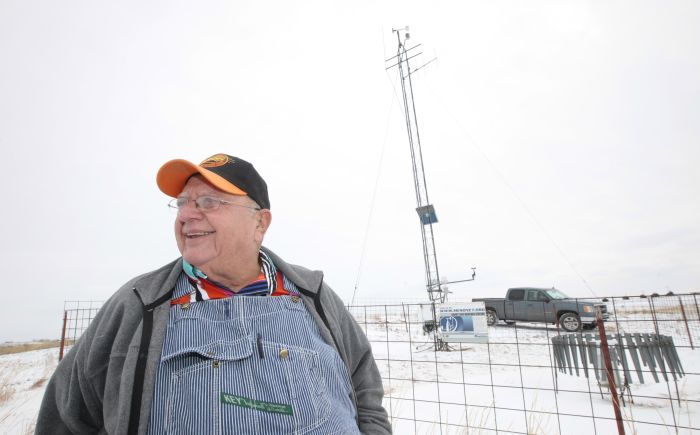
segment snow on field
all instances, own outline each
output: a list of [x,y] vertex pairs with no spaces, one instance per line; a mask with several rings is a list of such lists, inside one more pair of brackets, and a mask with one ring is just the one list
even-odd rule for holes
[[21,435],[33,433],[37,414],[47,381],[57,364],[58,348],[47,349],[4,355],[0,355],[0,433],[10,435]]

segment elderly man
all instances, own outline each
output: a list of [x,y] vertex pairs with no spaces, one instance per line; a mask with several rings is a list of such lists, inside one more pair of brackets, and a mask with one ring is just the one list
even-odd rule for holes
[[156,178],[160,190],[174,198],[169,205],[176,210],[175,235],[181,258],[161,268],[131,280],[108,300],[78,342],[59,365],[47,387],[36,427],[36,434],[86,433],[215,434],[388,434],[392,431],[381,403],[384,389],[367,339],[336,294],[324,283],[322,273],[291,265],[261,246],[272,217],[266,184],[251,164],[239,158],[218,153],[197,165],[184,160],[171,160],[162,166]]

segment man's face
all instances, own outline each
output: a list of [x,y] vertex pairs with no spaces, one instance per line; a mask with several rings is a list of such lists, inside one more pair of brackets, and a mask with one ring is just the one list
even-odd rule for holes
[[257,211],[233,205],[222,204],[215,210],[203,212],[196,207],[194,201],[201,196],[210,196],[250,207],[257,207],[254,201],[248,197],[228,194],[214,187],[198,175],[189,179],[178,197],[191,199],[180,211],[175,222],[175,234],[178,248],[184,259],[210,276],[228,275],[242,265],[248,265],[253,259],[257,260],[259,249],[270,221],[270,210]]

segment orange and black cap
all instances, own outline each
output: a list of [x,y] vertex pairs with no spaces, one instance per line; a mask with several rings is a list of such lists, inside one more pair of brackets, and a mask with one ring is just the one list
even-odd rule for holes
[[177,159],[166,162],[159,170],[157,176],[157,184],[160,190],[167,195],[175,198],[180,194],[191,175],[200,174],[210,183],[222,191],[235,195],[248,196],[256,202],[262,209],[270,209],[270,205],[266,183],[255,169],[252,164],[242,159],[224,154],[217,154],[206,159],[198,165],[182,159]]

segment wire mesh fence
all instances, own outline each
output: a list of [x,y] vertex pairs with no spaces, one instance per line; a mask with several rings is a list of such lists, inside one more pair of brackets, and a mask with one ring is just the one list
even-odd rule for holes
[[61,335],[61,340],[59,352],[59,361],[63,358],[65,351],[73,345],[86,329],[101,307],[103,301],[65,301]]
[[[619,403],[624,428],[629,434],[700,433],[700,349],[700,311],[697,293],[643,297],[616,297],[579,300],[607,305],[608,319],[603,326],[610,345],[614,375],[619,394],[613,398],[604,371],[599,334],[595,331],[565,332],[560,325],[519,321],[510,324],[500,323],[488,327],[488,341],[481,343],[443,343],[436,339],[429,303],[366,304],[347,307],[367,334],[382,376],[385,393],[384,403],[396,434],[601,434],[618,433],[613,402]],[[78,339],[100,307],[100,302],[67,302],[64,317],[64,333],[66,346]],[[677,355],[678,367],[670,365],[665,355]]]
[[[541,434],[601,434],[618,433],[612,398],[600,355],[601,349],[595,330],[569,333],[560,329],[560,325],[518,321],[513,324],[500,323],[489,327],[487,343],[448,343],[448,348],[437,345],[430,327],[429,305],[413,304],[351,306],[349,310],[366,331],[383,378],[386,404],[396,434],[477,434],[500,433]],[[700,433],[700,353],[694,349],[700,342],[700,314],[697,294],[646,297],[619,297],[580,301],[606,304],[609,317],[604,325],[605,335],[611,343],[614,376],[618,379],[618,396],[614,399],[620,404],[621,418],[627,433],[642,434],[673,433]],[[574,336],[589,346],[575,349],[577,360],[556,358],[554,342],[561,336]],[[676,372],[664,359],[670,342],[683,372]],[[584,352],[591,370],[584,373],[580,350]],[[640,374],[646,383],[638,382]]]

